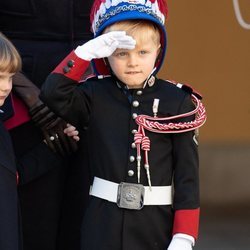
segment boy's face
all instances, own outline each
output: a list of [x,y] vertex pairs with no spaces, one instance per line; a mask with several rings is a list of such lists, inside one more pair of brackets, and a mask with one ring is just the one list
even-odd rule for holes
[[140,43],[142,44],[136,46],[133,50],[121,49],[117,49],[108,59],[110,65],[116,77],[124,83],[130,88],[142,88],[146,79],[151,73],[154,68],[156,59],[159,53],[160,45],[156,45],[156,44],[152,39],[148,39],[145,43]]
[[4,72],[0,72],[0,106],[2,106],[3,105],[5,100],[11,91],[12,87],[12,78],[14,74],[12,73]]

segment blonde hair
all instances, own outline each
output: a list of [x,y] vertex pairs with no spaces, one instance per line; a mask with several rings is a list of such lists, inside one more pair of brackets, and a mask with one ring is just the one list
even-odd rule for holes
[[122,21],[114,23],[106,28],[103,33],[107,33],[113,31],[126,31],[126,34],[131,36],[137,41],[137,45],[139,45],[139,46],[143,44],[150,39],[156,44],[156,46],[160,45],[160,31],[157,25],[152,22],[145,20],[138,20],[134,20]]
[[2,72],[15,73],[21,70],[21,60],[20,56],[18,52],[12,43],[0,32],[0,71]]

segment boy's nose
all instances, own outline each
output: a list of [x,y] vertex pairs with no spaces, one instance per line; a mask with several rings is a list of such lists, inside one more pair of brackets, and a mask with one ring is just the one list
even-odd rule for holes
[[136,55],[130,55],[128,61],[128,66],[130,67],[134,67],[138,65],[138,61],[137,60]]

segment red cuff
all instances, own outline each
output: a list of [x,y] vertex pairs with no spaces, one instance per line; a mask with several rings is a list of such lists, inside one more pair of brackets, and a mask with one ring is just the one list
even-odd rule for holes
[[198,207],[197,209],[181,210],[176,210],[175,213],[173,231],[173,235],[177,233],[182,233],[187,234],[194,237],[196,239],[198,238],[199,220],[200,209]]
[[69,78],[78,82],[79,82],[81,78],[87,69],[90,63],[89,61],[86,61],[80,58],[72,51],[54,70],[53,73],[58,73],[63,74]]

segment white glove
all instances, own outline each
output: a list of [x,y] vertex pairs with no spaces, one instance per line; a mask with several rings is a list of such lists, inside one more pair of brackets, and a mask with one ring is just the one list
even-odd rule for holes
[[90,61],[95,58],[102,58],[107,57],[113,54],[113,53],[117,48],[124,49],[128,49],[130,50],[135,48],[136,41],[130,36],[126,35],[126,31],[114,31],[107,33],[97,37],[80,46],[76,47],[75,54],[82,59],[87,60],[85,61]]
[[192,246],[194,245],[194,238],[191,236],[184,234],[175,234],[173,237],[171,242],[167,249],[168,250],[192,250]]

